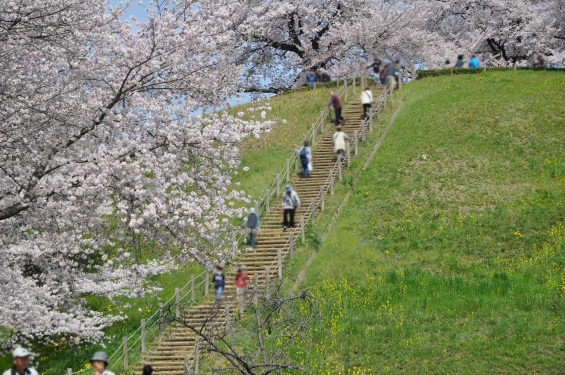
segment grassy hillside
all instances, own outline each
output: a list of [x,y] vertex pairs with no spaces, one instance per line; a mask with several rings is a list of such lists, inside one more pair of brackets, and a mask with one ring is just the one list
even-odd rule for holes
[[319,297],[320,319],[312,328],[313,341],[305,342],[293,349],[292,355],[315,373],[419,373],[502,373],[562,374],[565,361],[565,152],[565,73],[518,71],[427,79],[407,86],[399,95],[405,103],[376,158],[353,186],[353,194],[332,232],[322,244],[302,284]]

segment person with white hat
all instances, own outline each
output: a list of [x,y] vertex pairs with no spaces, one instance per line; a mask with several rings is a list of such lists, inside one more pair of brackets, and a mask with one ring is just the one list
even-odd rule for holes
[[90,361],[92,366],[92,375],[115,375],[114,373],[106,369],[108,365],[108,355],[104,352],[96,352],[93,356]]
[[29,365],[31,353],[27,349],[19,347],[12,351],[13,363],[13,367],[5,371],[2,375],[38,375],[36,370],[28,367]]

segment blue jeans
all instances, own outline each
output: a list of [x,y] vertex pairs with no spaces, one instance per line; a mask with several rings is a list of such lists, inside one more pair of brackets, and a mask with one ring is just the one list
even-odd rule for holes
[[252,229],[250,227],[250,241],[249,241],[252,248],[255,248],[256,244],[256,233],[257,229],[256,228]]
[[302,166],[302,172],[304,177],[308,177],[308,172],[309,174],[308,168],[308,164],[306,164],[306,167],[303,163]]
[[223,287],[216,287],[215,290],[215,296],[216,302],[220,302],[223,291]]

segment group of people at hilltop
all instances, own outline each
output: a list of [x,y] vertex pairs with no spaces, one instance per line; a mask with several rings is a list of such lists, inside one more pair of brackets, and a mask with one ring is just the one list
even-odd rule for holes
[[[464,54],[459,54],[453,67],[456,68],[463,68],[467,67],[470,69],[478,69],[480,66],[480,61],[476,55],[472,55],[468,60]],[[545,62],[544,58],[542,54],[534,54],[529,61],[533,68],[545,68]],[[450,66],[451,63],[450,60],[446,60],[445,63],[446,66]]]
[[[459,68],[464,68],[467,63],[468,68],[471,69],[477,69],[480,67],[480,63],[476,55],[472,55],[470,59],[466,59],[465,54],[461,54],[457,56],[457,59],[454,66],[452,67]],[[447,65],[451,64],[450,60],[446,60],[445,64]]]

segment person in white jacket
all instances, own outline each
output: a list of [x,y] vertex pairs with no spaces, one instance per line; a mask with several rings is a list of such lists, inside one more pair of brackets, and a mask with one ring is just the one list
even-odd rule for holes
[[363,112],[362,119],[366,119],[365,120],[369,118],[369,112],[370,110],[372,105],[373,97],[371,90],[367,87],[366,86],[363,92],[362,92],[360,97],[362,105],[363,105]]
[[294,222],[295,210],[300,204],[300,200],[296,192],[292,189],[291,185],[286,185],[285,193],[283,194],[282,203],[284,213],[283,214],[283,230],[289,227],[294,227],[295,223]]
[[39,375],[35,369],[28,367],[29,365],[31,353],[27,349],[20,347],[17,348],[12,351],[13,363],[13,367],[12,367],[4,372],[3,375]]
[[347,145],[346,141],[350,140],[346,133],[341,130],[341,127],[338,127],[336,132],[334,133],[333,137],[334,151],[336,154],[338,158],[345,153]]

